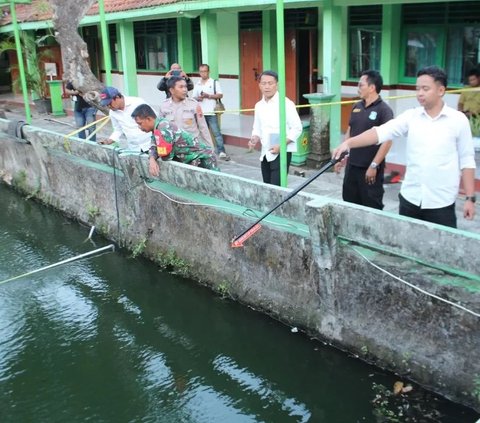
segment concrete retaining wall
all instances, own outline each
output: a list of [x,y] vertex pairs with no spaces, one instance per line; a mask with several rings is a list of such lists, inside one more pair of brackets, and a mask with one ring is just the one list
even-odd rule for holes
[[269,186],[229,175],[204,170],[176,163],[162,163],[159,180],[146,182],[147,157],[119,152],[110,147],[63,137],[41,128],[24,127],[25,141],[6,135],[8,121],[0,121],[0,174],[3,180],[82,221],[93,224],[109,237],[131,248],[144,247],[144,255],[156,260],[170,252],[189,265],[193,277],[224,293],[351,352],[410,378],[458,402],[480,409],[480,318],[433,298],[406,285],[401,279],[480,314],[479,236],[308,194],[301,193],[279,209],[242,248],[231,249],[230,241],[266,211],[278,203],[289,190]]

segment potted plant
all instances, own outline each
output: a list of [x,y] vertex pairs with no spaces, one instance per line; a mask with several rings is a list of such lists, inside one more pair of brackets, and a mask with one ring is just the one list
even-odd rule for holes
[[47,85],[47,78],[45,70],[43,66],[43,62],[39,61],[39,63],[35,66],[33,66],[26,70],[26,82],[27,88],[32,94],[33,101],[35,105],[37,112],[42,114],[46,113],[51,112],[51,102],[48,96],[49,93]]
[[[38,45],[44,40],[42,39],[35,40],[22,32],[21,44],[25,62],[25,74],[27,90],[32,93],[32,98],[38,113],[44,113],[51,112],[51,106],[44,63],[52,57],[51,51],[45,49],[41,50],[37,49]],[[7,51],[16,51],[16,45],[11,37],[0,42],[0,53]],[[16,91],[21,91],[21,82],[18,70],[18,65],[12,65],[9,70],[17,70],[16,75],[12,75],[12,88]]]

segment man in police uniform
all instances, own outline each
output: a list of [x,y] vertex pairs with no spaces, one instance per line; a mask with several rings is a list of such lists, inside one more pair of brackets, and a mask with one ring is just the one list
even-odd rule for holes
[[[342,196],[345,201],[382,210],[384,190],[383,186],[385,162],[385,158],[391,146],[391,141],[387,141],[380,146],[376,145],[350,150],[344,178]],[[345,135],[345,140],[361,133],[375,126],[379,126],[393,118],[393,111],[381,98],[379,94],[383,85],[383,80],[378,71],[369,70],[362,73],[358,86],[358,94],[362,100],[354,105],[350,118],[349,126]],[[337,163],[334,170],[338,173],[343,164]]]
[[168,79],[167,84],[171,97],[163,101],[160,106],[159,117],[164,117],[169,121],[175,123],[177,127],[190,133],[200,141],[212,147],[214,146],[206,121],[200,106],[196,100],[187,97],[188,90],[186,81],[183,78],[174,76]]

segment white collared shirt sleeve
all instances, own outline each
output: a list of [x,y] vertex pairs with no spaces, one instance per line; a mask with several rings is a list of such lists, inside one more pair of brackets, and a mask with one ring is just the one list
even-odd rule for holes
[[223,91],[222,93],[220,82],[217,80],[215,83],[215,88],[216,94],[223,94]]
[[462,112],[458,118],[465,121],[465,122],[461,127],[459,131],[457,142],[457,147],[459,158],[459,166],[461,170],[469,168],[476,169],[475,157],[473,140],[469,122],[465,115]]
[[261,110],[261,102],[257,102],[255,106],[254,116],[254,120],[252,132],[252,136],[257,136],[260,138],[262,137],[261,126],[261,116],[260,118],[261,113],[260,108]]
[[391,140],[395,138],[406,136],[408,133],[409,127],[409,123],[412,118],[412,113],[415,109],[411,109],[404,112],[397,117],[388,121],[384,124],[378,127],[374,127],[377,133],[378,139],[378,144]]
[[121,124],[115,116],[115,114],[110,111],[109,114],[113,130],[113,131],[109,138],[114,141],[118,141],[123,133]]

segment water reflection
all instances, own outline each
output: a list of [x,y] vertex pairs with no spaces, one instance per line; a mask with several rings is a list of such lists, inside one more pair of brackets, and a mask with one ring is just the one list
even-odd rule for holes
[[213,363],[215,370],[226,375],[233,381],[238,383],[242,391],[249,395],[251,393],[257,395],[264,404],[262,408],[275,407],[280,411],[286,412],[290,416],[295,416],[299,418],[295,421],[302,422],[308,422],[311,416],[311,414],[306,405],[298,402],[295,398],[290,398],[283,392],[273,387],[269,381],[265,380],[261,377],[253,374],[248,369],[239,367],[230,357],[219,356],[214,359]]

